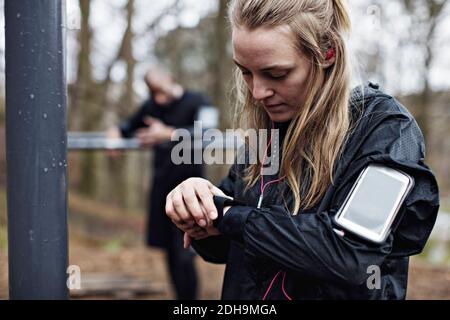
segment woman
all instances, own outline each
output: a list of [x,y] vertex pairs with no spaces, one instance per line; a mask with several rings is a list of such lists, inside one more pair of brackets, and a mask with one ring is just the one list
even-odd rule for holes
[[[230,6],[234,59],[237,66],[238,104],[243,108],[236,113],[241,115],[241,124],[247,128],[263,129],[278,128],[281,136],[280,169],[278,175],[264,176],[261,165],[235,164],[218,188],[204,179],[188,179],[167,195],[166,213],[179,228],[185,231],[185,246],[191,244],[206,261],[226,264],[222,298],[229,299],[404,299],[406,294],[409,256],[422,250],[434,224],[439,206],[438,188],[433,174],[424,163],[424,145],[422,135],[414,119],[398,101],[378,90],[378,86],[370,85],[351,91],[350,86],[350,68],[345,36],[350,29],[350,22],[343,0],[233,0]],[[400,169],[414,177],[416,185],[403,204],[401,219],[383,243],[375,244],[351,234],[339,235],[334,230],[333,216],[343,203],[359,174],[370,162]],[[211,225],[218,214],[213,195],[231,196],[242,204],[225,207],[217,228]],[[373,288],[368,283],[370,266],[380,267],[380,283]]]

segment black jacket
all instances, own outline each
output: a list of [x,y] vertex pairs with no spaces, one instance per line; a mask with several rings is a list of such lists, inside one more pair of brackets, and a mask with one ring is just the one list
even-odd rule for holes
[[[420,253],[433,229],[439,206],[438,188],[434,175],[424,163],[425,149],[423,137],[416,122],[407,110],[397,100],[379,91],[377,86],[370,85],[364,88],[364,96],[360,89],[353,92],[351,106],[353,121],[357,121],[334,171],[335,184],[330,186],[325,196],[314,208],[302,211],[297,215],[290,214],[280,198],[281,184],[270,186],[261,209],[256,208],[260,187],[259,182],[245,194],[242,176],[245,165],[233,165],[227,178],[219,186],[227,194],[246,204],[232,207],[220,222],[218,227],[222,235],[194,242],[193,247],[207,261],[226,264],[222,295],[222,299],[261,299],[266,295],[267,299],[374,299],[404,299],[406,295],[409,256]],[[370,163],[379,163],[398,168],[414,177],[415,186],[404,202],[394,229],[383,244],[374,244],[348,233],[342,238],[333,231],[334,223],[333,217],[345,199],[360,172]],[[369,289],[366,282],[373,273],[369,266],[380,266],[381,274],[381,289]]]

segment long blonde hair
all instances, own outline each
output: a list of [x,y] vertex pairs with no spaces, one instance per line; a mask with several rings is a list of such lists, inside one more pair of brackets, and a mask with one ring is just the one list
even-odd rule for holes
[[[350,66],[345,35],[350,32],[351,24],[344,0],[232,0],[229,12],[232,28],[245,27],[251,30],[260,27],[275,27],[285,25],[289,26],[297,40],[297,47],[312,63],[305,103],[291,121],[283,143],[282,159],[279,176],[286,176],[286,181],[294,196],[293,214],[297,214],[301,208],[310,208],[320,201],[327,189],[333,182],[333,172],[334,166],[340,156],[350,128],[349,102],[350,94]],[[269,129],[270,120],[267,114],[254,100],[250,91],[246,86],[241,73],[236,69],[235,75],[236,115],[235,124],[242,128],[251,129]],[[252,164],[247,168],[244,178],[247,189],[255,185],[260,176],[259,164]],[[329,68],[323,67],[327,50],[330,46],[335,49],[335,63]]]

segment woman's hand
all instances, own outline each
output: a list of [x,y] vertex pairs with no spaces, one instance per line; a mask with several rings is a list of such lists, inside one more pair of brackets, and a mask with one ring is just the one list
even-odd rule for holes
[[[184,248],[187,249],[190,245],[193,239],[196,240],[201,240],[212,236],[221,234],[219,233],[221,232],[214,227],[210,227],[205,229],[198,227],[198,225],[194,225],[194,227],[190,229],[189,228],[185,231],[184,238]],[[223,213],[225,215],[227,211],[232,207],[230,206],[224,208]]]
[[214,227],[210,227],[206,229],[201,228],[203,229],[202,230],[198,232],[189,232],[189,231],[184,233],[184,248],[187,249],[191,244],[192,240],[200,240],[205,239],[212,236],[219,235],[220,235],[220,231],[219,231]]
[[192,228],[196,224],[203,228],[212,227],[212,221],[217,218],[218,214],[213,199],[213,195],[226,196],[222,191],[206,179],[198,178],[190,178],[180,184],[167,195],[166,202],[166,213],[167,215],[177,227],[186,232],[186,229]]

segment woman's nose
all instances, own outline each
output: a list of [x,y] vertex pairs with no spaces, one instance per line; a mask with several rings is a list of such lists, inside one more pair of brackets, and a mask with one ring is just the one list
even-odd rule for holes
[[255,79],[253,82],[252,94],[254,99],[257,100],[263,100],[273,95],[274,91],[267,86],[263,81],[259,81]]

